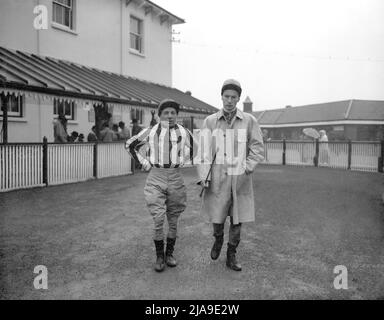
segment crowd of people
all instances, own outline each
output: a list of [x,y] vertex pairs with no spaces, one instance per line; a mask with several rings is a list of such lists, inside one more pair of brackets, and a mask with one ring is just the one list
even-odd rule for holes
[[[87,142],[103,142],[124,141],[128,139],[132,136],[138,134],[142,129],[139,125],[137,119],[132,119],[132,133],[122,120],[118,124],[112,123],[110,116],[102,125],[99,134],[97,133],[97,129],[96,125],[93,126],[87,137]],[[67,121],[66,117],[62,114],[60,114],[55,122],[53,127],[54,131],[54,143],[67,143],[86,142],[84,134],[76,131],[72,131],[71,134],[68,134],[67,129]]]

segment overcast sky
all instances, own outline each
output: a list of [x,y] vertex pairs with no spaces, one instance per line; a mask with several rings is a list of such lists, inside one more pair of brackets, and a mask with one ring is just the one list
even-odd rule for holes
[[179,89],[192,91],[192,95],[216,107],[221,107],[220,89],[224,79],[233,78],[239,80],[243,88],[242,102],[248,94],[254,103],[253,110],[260,110],[348,99],[361,99],[384,100],[384,1],[379,0],[194,0],[154,0],[154,2],[187,21],[184,25],[174,25],[174,30],[181,33],[173,36],[181,43],[173,43],[173,86]]

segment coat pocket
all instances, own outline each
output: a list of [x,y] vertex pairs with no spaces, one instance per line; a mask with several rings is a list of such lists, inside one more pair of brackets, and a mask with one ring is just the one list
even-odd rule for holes
[[242,174],[237,177],[237,184],[236,189],[238,194],[249,195],[251,195],[253,192],[252,179],[252,175],[250,175]]

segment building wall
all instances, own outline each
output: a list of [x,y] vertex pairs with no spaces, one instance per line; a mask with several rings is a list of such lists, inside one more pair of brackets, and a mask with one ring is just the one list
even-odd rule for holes
[[[76,0],[75,5],[76,12],[75,27],[75,32],[64,31],[55,27],[52,21],[52,0],[0,0],[0,46],[71,61],[104,70],[122,74],[170,86],[172,85],[172,55],[171,26],[168,22],[160,23],[160,18],[155,16],[151,13],[146,16],[143,8],[139,8],[133,2],[126,7],[125,0]],[[133,54],[130,50],[130,14],[143,20],[144,36],[144,55]],[[33,22],[36,16],[32,11],[37,4],[45,5],[48,10],[49,25],[47,30],[36,31],[33,26]]]
[[[24,96],[23,117],[21,118],[9,117],[8,126],[8,142],[42,142],[44,136],[48,138],[48,142],[54,142],[53,129],[53,122],[56,117],[53,113],[53,100],[47,99],[42,99],[38,97],[34,97]],[[69,135],[72,131],[76,131],[79,133],[83,133],[86,137],[94,123],[95,122],[89,121],[88,111],[84,109],[81,105],[76,105],[75,112],[75,120],[68,120],[67,130]],[[0,119],[0,126],[2,126],[2,122]]]
[[[172,46],[171,37],[172,27],[168,22],[160,23],[160,19],[152,14],[145,15],[144,9],[137,9],[136,4],[129,4],[129,10],[123,8],[123,23],[122,27],[123,31],[122,41],[123,55],[122,66],[123,70],[123,74],[129,75],[153,82],[163,84],[168,86],[172,86]],[[129,24],[131,15],[142,20],[144,24],[144,51],[143,55],[138,55],[130,51],[130,47]]]
[[0,46],[16,49],[29,52],[37,53],[37,33],[33,26],[33,21],[34,17],[33,13],[33,9],[37,2],[36,0],[31,1],[19,0],[0,0]]
[[[48,138],[48,142],[54,142],[53,129],[53,124],[57,116],[53,112],[54,100],[37,96],[23,96],[23,116],[19,118],[9,116],[8,121],[8,142],[42,142],[44,136]],[[68,135],[75,131],[84,135],[86,140],[87,136],[95,122],[93,106],[88,110],[82,103],[75,103],[74,120],[68,120],[67,127]],[[118,124],[119,121],[123,121],[128,128],[132,129],[131,116],[131,109],[127,106],[114,107],[109,110],[112,114],[113,123]],[[143,108],[143,122],[139,125],[143,128],[149,127],[152,119],[151,108]],[[186,127],[190,129],[191,116],[185,115],[179,117],[178,122],[185,125],[183,121],[187,122]],[[203,118],[194,116],[194,128],[201,128],[203,122]],[[159,118],[155,112],[155,120],[159,123]],[[0,129],[3,124],[0,116]]]

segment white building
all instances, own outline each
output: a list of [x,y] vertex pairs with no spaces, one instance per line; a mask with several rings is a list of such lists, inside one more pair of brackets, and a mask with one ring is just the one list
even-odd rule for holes
[[[150,1],[143,0],[0,0],[0,90],[2,107],[7,106],[8,120],[6,125],[8,142],[41,142],[44,136],[53,141],[52,121],[56,118],[59,111],[64,112],[68,120],[68,132],[75,131],[87,134],[95,123],[93,104],[102,104],[112,113],[114,122],[123,121],[128,125],[133,117],[138,118],[143,126],[148,125],[151,119],[150,111],[154,109],[159,101],[166,97],[172,98],[182,104],[181,118],[187,119],[194,118],[194,124],[198,126],[205,117],[216,109],[197,99],[172,87],[172,25],[185,21]],[[0,126],[4,127],[0,112]]]

